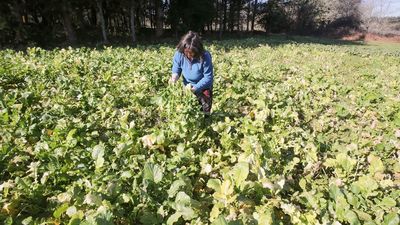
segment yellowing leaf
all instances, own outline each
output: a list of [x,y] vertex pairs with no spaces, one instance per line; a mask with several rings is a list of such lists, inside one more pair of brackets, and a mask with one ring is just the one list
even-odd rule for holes
[[385,168],[382,161],[381,161],[380,157],[375,156],[373,155],[369,155],[368,158],[368,162],[370,163],[369,168],[369,172],[373,175],[378,172],[382,173],[383,171],[384,173]]

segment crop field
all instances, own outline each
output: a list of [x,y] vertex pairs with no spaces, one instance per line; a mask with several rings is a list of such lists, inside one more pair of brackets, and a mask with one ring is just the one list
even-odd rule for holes
[[212,56],[214,67],[214,98],[211,118],[204,118],[195,96],[181,85],[181,78],[176,85],[169,85],[174,44],[165,44],[135,47],[75,48],[47,50],[32,47],[25,52],[10,50],[0,50],[0,224],[206,224],[222,225],[259,224],[320,224],[341,225],[374,224],[395,225],[400,223],[400,47],[385,48],[354,43],[295,37],[288,39],[272,36],[239,40],[211,41],[205,43]]

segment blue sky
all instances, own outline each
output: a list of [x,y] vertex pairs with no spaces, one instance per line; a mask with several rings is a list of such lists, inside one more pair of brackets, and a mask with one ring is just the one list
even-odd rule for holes
[[[389,3],[389,7],[390,6],[385,14],[385,16],[400,16],[400,0],[362,0],[365,2],[374,2],[378,5],[379,3],[383,2],[385,5]],[[259,0],[259,2],[265,2],[269,0],[267,0]]]
[[387,14],[387,16],[400,16],[400,0],[391,0],[391,3],[389,11]]
[[[386,10],[388,11],[384,13],[386,17],[387,16],[393,16],[400,17],[400,0],[362,0],[365,2],[371,2],[371,1],[376,3],[377,5],[381,2],[386,5],[389,4],[390,7]],[[260,0],[257,2],[266,2],[269,0]]]
[[400,0],[362,0],[362,4],[373,6],[374,8],[375,13],[373,13],[373,16],[400,16]]

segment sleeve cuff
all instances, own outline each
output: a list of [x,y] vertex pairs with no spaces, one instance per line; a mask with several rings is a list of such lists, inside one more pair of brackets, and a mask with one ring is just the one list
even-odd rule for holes
[[194,92],[197,93],[198,93],[200,89],[199,89],[197,85],[193,85],[192,87],[194,88]]

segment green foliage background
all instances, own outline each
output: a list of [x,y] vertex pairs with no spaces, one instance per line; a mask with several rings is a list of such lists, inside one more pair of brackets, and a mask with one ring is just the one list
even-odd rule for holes
[[400,168],[400,52],[379,47],[362,46],[293,37],[291,41],[270,37],[207,43],[206,47],[212,53],[215,69],[214,100],[212,120],[204,120],[193,95],[179,85],[168,85],[174,47],[166,45],[141,46],[137,48],[71,49],[45,50],[31,47],[26,53],[6,50],[0,52],[0,202],[1,208],[0,219],[6,224],[163,224],[349,224],[399,224]]

